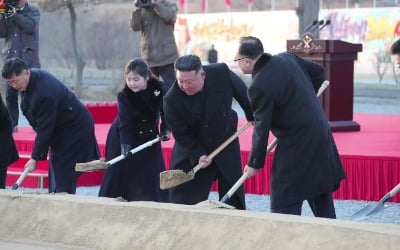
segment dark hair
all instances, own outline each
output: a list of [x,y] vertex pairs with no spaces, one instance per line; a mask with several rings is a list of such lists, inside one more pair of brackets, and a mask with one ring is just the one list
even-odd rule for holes
[[148,65],[143,59],[137,58],[129,61],[125,67],[124,75],[125,74],[126,76],[129,72],[133,72],[145,78],[146,78],[150,76],[150,69]]
[[248,36],[246,37],[241,37],[239,41],[240,46],[239,44],[238,54],[247,57],[251,59],[254,59],[264,53],[264,50],[262,42],[257,38],[252,36]]
[[391,53],[394,54],[399,54],[400,56],[400,39],[397,40],[397,41],[392,44],[391,49]]
[[25,70],[28,70],[29,68],[25,62],[22,59],[18,58],[14,57],[16,58],[11,58],[6,60],[2,68],[2,77],[6,79],[7,79],[13,76],[14,73],[17,77],[18,76]]
[[194,69],[195,73],[198,73],[202,68],[202,63],[199,57],[195,55],[191,54],[192,55],[187,55],[179,57],[175,62],[175,70],[180,71],[186,72],[193,71]]
[[124,73],[124,77],[122,81],[122,83],[120,87],[121,90],[125,88],[126,84],[126,76],[129,72],[133,72],[145,78],[150,77],[151,74],[150,69],[148,65],[143,59],[139,58],[135,58],[135,59],[130,60],[125,67]]

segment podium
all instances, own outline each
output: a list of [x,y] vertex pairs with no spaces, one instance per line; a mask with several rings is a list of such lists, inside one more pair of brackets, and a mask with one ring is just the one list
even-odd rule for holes
[[360,131],[360,125],[355,121],[353,121],[353,104],[354,82],[354,61],[357,60],[357,52],[362,52],[362,44],[354,44],[338,40],[318,40],[313,38],[311,34],[306,34],[299,40],[287,40],[287,51],[295,54],[301,57],[323,65],[326,73],[326,77],[330,82],[330,86],[323,94],[320,98],[321,103],[329,121],[332,131]]

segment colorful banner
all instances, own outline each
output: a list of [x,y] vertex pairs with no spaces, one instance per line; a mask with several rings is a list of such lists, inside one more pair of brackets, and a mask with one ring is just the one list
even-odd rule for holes
[[[191,14],[184,14],[178,15],[178,20],[175,26],[175,34],[179,49],[181,54],[195,53],[205,60],[209,48],[213,44],[218,51],[219,59],[223,61],[231,61],[236,52],[238,39],[243,36],[247,36],[251,35],[259,37],[265,44],[268,50],[274,52],[280,52],[286,50],[286,39],[294,39],[297,35],[297,17],[294,11],[285,11],[283,12],[247,12],[225,13]],[[276,25],[277,21],[284,12],[286,19],[278,25]]]
[[331,25],[327,27],[320,32],[321,39],[334,39],[341,40],[353,43],[361,43],[363,46],[363,52],[359,54],[359,61],[365,63],[371,63],[376,60],[377,53],[385,52],[388,53],[393,42],[399,38],[400,38],[400,8],[375,8],[373,9],[340,9],[332,11],[324,10],[320,12],[320,18],[331,20]]
[[[232,60],[236,52],[239,38],[243,36],[255,36],[261,39],[267,52],[274,54],[286,51],[286,41],[290,39],[298,39],[298,18],[294,11],[265,11],[259,12],[214,13],[202,14],[179,14],[175,32],[177,42],[181,54],[195,53],[205,60],[208,51],[213,43],[219,54],[219,60],[226,62],[231,65],[235,65]],[[358,54],[357,64],[369,65],[362,68],[366,72],[373,72],[370,66],[378,51],[388,51],[392,43],[400,37],[400,8],[384,8],[360,9],[346,9],[320,10],[320,19],[331,20],[331,24],[325,27],[320,33],[321,39],[330,39],[341,40],[352,43],[362,43],[363,51]]]

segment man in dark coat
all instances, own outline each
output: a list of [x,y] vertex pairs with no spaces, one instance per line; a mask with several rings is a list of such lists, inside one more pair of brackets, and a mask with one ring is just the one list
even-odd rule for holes
[[[2,52],[2,57],[4,61],[14,57],[18,57],[24,60],[27,64],[29,68],[40,68],[39,51],[39,32],[40,12],[37,7],[27,2],[27,0],[15,0],[15,6],[8,6],[4,16],[4,18],[0,18],[0,38],[5,38],[4,46]],[[18,101],[18,92],[7,84],[6,89],[6,102],[11,118],[13,129],[15,132],[17,129],[19,116]]]
[[[205,167],[197,172],[194,179],[177,187],[170,189],[170,201],[174,203],[189,204],[194,204],[208,199],[211,186],[214,180],[218,179],[218,184],[220,199],[242,175],[239,141],[235,140],[213,159],[206,157],[227,139],[237,131],[237,113],[232,108],[233,97],[236,99],[245,112],[247,120],[252,121],[253,117],[247,95],[247,88],[243,81],[228,68],[226,64],[219,63],[208,65],[203,67],[199,58],[194,55],[187,55],[176,59],[175,68],[177,72],[177,80],[165,97],[164,102],[165,119],[175,139],[172,156],[171,169],[180,169],[186,172],[193,168],[197,163],[203,163]],[[239,209],[245,209],[244,190],[242,186],[228,202]]]
[[303,59],[291,53],[282,53],[274,56],[264,53],[263,46],[260,40],[254,37],[243,37],[240,41],[240,45],[235,60],[243,72],[247,74],[252,74],[253,81],[248,91],[251,104],[254,111],[255,121],[251,153],[244,171],[253,177],[264,165],[268,138],[270,129],[279,140],[275,151],[271,179],[271,212],[300,215],[303,200],[307,200],[315,216],[331,218],[336,218],[332,196],[332,192],[338,188],[341,180],[346,178],[329,125],[323,110],[317,98],[316,93],[324,80],[324,68],[318,64]]
[[5,188],[6,177],[7,173],[7,169],[9,165],[19,159],[18,153],[16,147],[14,140],[12,136],[12,126],[9,114],[0,94],[0,153],[0,188],[3,189]]
[[25,62],[18,58],[13,58],[6,61],[2,69],[2,75],[9,85],[21,92],[22,99],[21,104],[21,109],[23,113],[36,133],[34,148],[30,160],[26,163],[25,168],[35,169],[37,165],[37,161],[46,159],[50,147],[50,153],[49,160],[50,164],[49,169],[50,183],[49,188],[49,192],[66,192],[72,194],[76,193],[76,183],[79,173],[75,171],[74,167],[77,162],[87,162],[92,160],[99,159],[100,154],[94,132],[94,125],[92,117],[87,109],[76,97],[73,93],[51,74],[43,70],[37,69],[29,69]]

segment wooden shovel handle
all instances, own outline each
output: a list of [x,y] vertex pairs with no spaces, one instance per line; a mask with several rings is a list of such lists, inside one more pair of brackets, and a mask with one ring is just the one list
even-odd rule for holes
[[[229,144],[235,139],[245,130],[251,125],[251,122],[248,122],[237,131],[222,144],[207,156],[212,159],[219,153]],[[327,79],[322,84],[318,91],[317,96],[319,97],[325,90],[328,87],[330,83]],[[195,173],[199,170],[204,167],[204,163],[199,163],[192,169],[194,173]],[[278,141],[277,137],[267,148],[267,153],[271,151]]]
[[[214,157],[224,149],[225,149],[227,145],[228,145],[234,140],[251,125],[252,122],[248,122],[244,125],[231,136],[218,147],[207,156],[209,158],[212,160]],[[204,167],[204,163],[199,163],[193,168],[193,172],[195,173],[199,170]]]
[[397,185],[389,192],[390,196],[391,197],[392,197],[397,193],[400,191],[400,183]]

